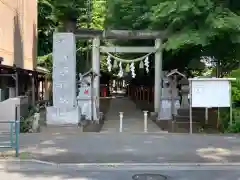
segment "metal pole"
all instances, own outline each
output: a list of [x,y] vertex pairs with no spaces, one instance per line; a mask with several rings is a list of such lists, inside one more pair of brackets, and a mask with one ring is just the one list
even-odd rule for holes
[[32,84],[31,82],[32,86],[32,105],[35,105],[35,94],[36,96],[35,91],[35,74],[32,74],[31,76]]
[[205,124],[208,124],[208,108],[206,106],[205,111]]
[[10,122],[10,139],[11,147],[15,146],[14,145],[14,139],[13,141],[14,137],[13,139],[14,131],[14,123]]
[[19,81],[17,69],[15,73],[15,79],[16,77],[15,82],[15,84],[16,88],[15,86],[16,96],[15,94],[16,98],[19,94],[19,86],[18,88],[19,84]]
[[93,85],[94,81],[94,76],[92,72],[91,77],[91,82],[90,86],[91,92],[91,119],[92,123],[94,120],[94,104],[93,106],[94,100],[94,95],[93,91],[94,91]]
[[172,77],[172,79],[170,81],[171,95],[171,117],[172,119],[170,120],[173,120],[174,115],[173,117],[174,113],[174,104],[175,106],[174,102],[173,91],[173,87],[174,77]]
[[123,112],[119,112],[120,122],[119,132],[122,132],[123,128]]
[[232,92],[231,83],[229,80],[229,88],[230,102],[230,125],[234,124],[233,123],[233,111],[232,108],[233,110],[232,105]]
[[144,113],[144,131],[145,133],[148,132],[148,127],[147,123],[148,115],[148,111],[143,111]]
[[17,120],[15,124],[15,133],[16,137],[15,142],[15,156],[18,157],[19,155],[19,138],[20,124],[20,120]]
[[19,106],[16,106],[15,109],[15,156],[18,157],[19,155],[19,140],[20,124],[20,117],[18,111],[19,113]]
[[190,133],[191,135],[193,130],[192,129],[192,81],[190,80],[189,86],[190,100],[189,98],[190,104],[189,102],[190,106],[189,109],[190,107],[189,111],[190,123]]

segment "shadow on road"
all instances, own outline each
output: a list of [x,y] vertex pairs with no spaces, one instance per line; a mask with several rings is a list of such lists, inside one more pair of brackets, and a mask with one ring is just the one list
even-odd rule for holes
[[21,136],[22,151],[31,153],[34,158],[39,160],[57,163],[123,163],[121,162],[130,163],[177,163],[188,162],[192,163],[215,162],[240,162],[240,138],[235,137],[204,135],[189,135],[155,134],[138,134],[116,133],[106,134],[92,133],[72,134],[68,135],[59,133],[54,135],[50,134],[32,134]]

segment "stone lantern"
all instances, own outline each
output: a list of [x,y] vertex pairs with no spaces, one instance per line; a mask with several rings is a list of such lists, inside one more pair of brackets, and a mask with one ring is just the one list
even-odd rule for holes
[[160,112],[158,118],[160,120],[172,120],[173,115],[177,115],[177,111],[180,107],[180,99],[178,90],[177,86],[179,77],[184,77],[185,79],[185,76],[176,69],[168,73],[164,73],[163,84],[161,102],[161,107]]
[[188,109],[189,107],[189,82],[187,78],[183,78],[180,80],[181,90],[181,97],[182,95],[181,100],[181,107],[179,108],[184,109]]
[[180,107],[180,100],[179,91],[177,87],[179,78],[183,78],[186,79],[185,75],[181,73],[176,69],[173,70],[169,73],[167,75],[168,78],[170,83],[171,95],[171,111],[172,115],[177,115],[177,112]]
[[82,116],[83,114],[86,120],[97,121],[99,120],[99,107],[98,105],[99,99],[97,99],[96,93],[96,89],[93,88],[93,84],[95,76],[96,77],[101,75],[96,73],[91,69],[89,69],[91,70],[83,74],[79,74],[79,79],[78,83],[79,87],[78,88],[77,103],[80,108],[81,108]]

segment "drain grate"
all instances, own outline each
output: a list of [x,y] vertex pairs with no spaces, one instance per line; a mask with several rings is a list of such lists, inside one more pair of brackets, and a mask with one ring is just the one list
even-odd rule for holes
[[163,175],[159,174],[150,174],[145,173],[141,174],[136,174],[132,176],[132,179],[135,180],[167,180],[167,177]]

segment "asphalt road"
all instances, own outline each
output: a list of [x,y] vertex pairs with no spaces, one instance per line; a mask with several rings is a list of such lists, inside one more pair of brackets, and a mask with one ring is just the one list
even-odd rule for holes
[[[221,165],[196,165],[192,164],[185,165],[181,164],[169,165],[137,165],[107,166],[99,165],[95,164],[94,166],[88,167],[72,165],[71,166],[63,165],[64,166],[58,165],[45,164],[34,162],[7,162],[5,163],[1,163],[0,174],[1,179],[14,180],[33,180],[31,179],[38,180],[132,180],[132,177],[137,174],[140,175],[137,180],[163,180],[161,179],[177,180],[236,180],[240,179],[240,166],[236,165],[227,165],[229,164]],[[140,176],[142,174],[148,174],[148,178]]]
[[22,146],[20,150],[31,153],[35,159],[58,163],[166,163],[187,163],[226,162],[240,162],[240,136],[222,135],[210,135],[166,134],[141,134],[115,133],[109,134],[89,133],[78,135],[64,135],[60,133],[58,135],[40,134],[32,134],[24,136],[21,136],[20,143]]

